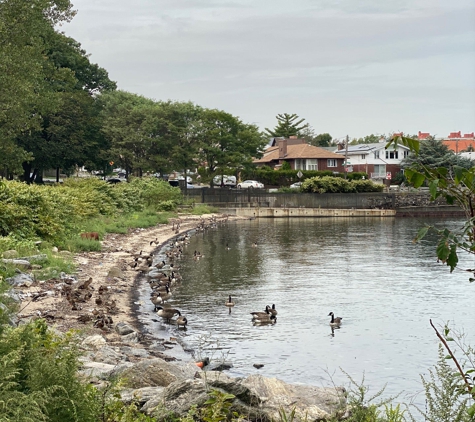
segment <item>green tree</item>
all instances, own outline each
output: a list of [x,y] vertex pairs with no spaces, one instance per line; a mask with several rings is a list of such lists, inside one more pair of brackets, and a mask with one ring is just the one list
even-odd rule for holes
[[[111,147],[109,158],[122,168],[126,170],[127,176],[136,170],[140,172],[145,166],[149,151],[148,144],[156,141],[157,136],[156,129],[159,110],[155,102],[142,96],[122,91],[105,92],[100,99],[102,110],[101,114],[103,125],[102,130]],[[151,116],[155,116],[153,123]]]
[[74,15],[69,0],[33,0],[26,2],[22,0],[2,0],[0,4],[0,140],[0,165],[6,175],[20,171],[22,162],[31,159],[31,155],[15,143],[15,138],[26,131],[39,128],[42,114],[54,109],[57,105],[54,98],[50,93],[45,71],[48,65],[44,58],[45,41],[55,26],[70,20]]
[[304,118],[300,118],[297,114],[293,114],[283,113],[276,116],[278,122],[276,127],[272,130],[266,128],[265,132],[272,137],[281,137],[288,138],[291,136],[301,136],[303,130],[308,127],[308,124],[302,124],[305,120]]
[[[420,153],[428,146],[442,152],[446,151],[434,139],[423,143],[417,140],[406,137],[394,136],[386,146],[401,144],[407,146],[416,158],[413,162],[412,167],[405,167],[405,174],[407,181],[417,188],[425,184],[429,185],[431,199],[435,200],[440,197],[445,198],[448,204],[456,204],[465,211],[466,220],[461,228],[453,231],[446,229],[439,230],[429,225],[421,228],[415,240],[419,241],[430,231],[435,231],[439,238],[436,253],[439,260],[449,266],[451,272],[458,266],[458,254],[460,250],[470,254],[475,254],[475,166],[467,168],[456,164],[447,166],[445,155],[434,160],[428,156],[426,160],[418,159]],[[469,280],[475,282],[475,269],[468,269],[474,276]]]
[[265,146],[267,142],[266,137],[261,133],[255,125],[247,124],[243,123],[240,119],[223,111],[206,109],[202,112],[198,130],[200,142],[200,148],[199,153],[200,161],[206,163],[209,175],[214,175],[218,168],[235,168],[244,166],[252,162],[253,157],[258,157]]
[[419,170],[423,170],[424,167],[434,168],[439,167],[445,167],[449,168],[455,166],[460,166],[466,168],[472,167],[473,163],[470,159],[462,157],[456,154],[440,141],[439,141],[431,137],[421,141],[420,144],[418,153],[410,155],[401,162],[401,168],[409,168]]
[[315,141],[316,142],[312,145],[323,147],[327,147],[331,146],[332,140],[332,136],[328,133],[324,133],[316,136]]

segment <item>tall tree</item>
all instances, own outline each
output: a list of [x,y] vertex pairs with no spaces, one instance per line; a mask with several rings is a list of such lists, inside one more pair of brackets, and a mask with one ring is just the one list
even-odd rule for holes
[[45,71],[48,65],[44,58],[45,40],[57,25],[70,20],[74,15],[69,0],[1,0],[0,5],[0,137],[2,141],[0,145],[0,166],[8,172],[17,172],[21,167],[21,162],[31,159],[31,155],[15,143],[15,138],[22,133],[40,127],[42,114],[56,108],[57,104],[49,89]]
[[98,94],[106,90],[112,90],[116,88],[116,84],[108,78],[107,72],[97,65],[90,62],[86,53],[75,40],[55,31],[47,33],[45,48],[48,68],[46,74],[50,94],[55,100],[58,107],[41,115],[40,128],[36,131],[32,131],[18,138],[18,143],[26,150],[33,154],[35,160],[23,164],[25,181],[29,181],[41,175],[41,171],[50,168],[63,169],[66,173],[76,166],[81,166],[99,159],[98,150],[107,148],[100,131],[99,110],[96,104]]
[[420,171],[425,167],[432,168],[442,167],[451,168],[454,166],[459,166],[467,169],[472,167],[473,163],[470,159],[462,157],[456,154],[440,141],[432,137],[430,137],[421,141],[419,145],[419,149],[417,154],[412,154],[405,158],[401,163],[401,167],[405,169],[409,168]]
[[266,128],[265,132],[272,137],[281,137],[288,138],[291,136],[301,136],[301,132],[308,127],[308,124],[302,124],[305,120],[304,118],[300,118],[297,114],[293,114],[283,113],[276,116],[278,122],[276,127],[272,130]]
[[246,124],[236,117],[230,114],[220,110],[210,109],[203,110],[199,124],[200,150],[200,161],[207,164],[207,169],[210,175],[214,175],[218,168],[241,167],[252,162],[252,158],[260,156],[260,153],[264,148],[267,142],[266,137],[261,133],[255,125]]

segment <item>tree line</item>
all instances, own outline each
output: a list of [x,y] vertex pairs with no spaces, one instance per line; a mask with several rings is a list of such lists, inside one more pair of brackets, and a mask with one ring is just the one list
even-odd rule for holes
[[143,171],[166,172],[204,165],[211,174],[218,168],[244,166],[251,163],[267,143],[265,135],[255,125],[243,123],[239,118],[221,110],[207,109],[189,102],[155,101],[135,94],[117,90],[117,84],[110,79],[107,71],[89,60],[89,56],[79,43],[56,29],[75,15],[69,0],[0,0],[0,175],[10,179],[16,176],[27,182],[40,181],[43,170],[54,168],[70,175],[77,167],[85,166],[89,170],[105,171],[113,165],[124,168],[127,173],[141,175]]

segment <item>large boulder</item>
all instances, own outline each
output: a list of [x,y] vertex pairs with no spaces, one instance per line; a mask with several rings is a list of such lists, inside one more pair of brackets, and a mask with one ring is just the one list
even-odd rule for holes
[[162,413],[173,414],[178,417],[185,415],[193,405],[202,406],[208,398],[209,389],[215,389],[235,396],[231,410],[243,415],[250,420],[268,421],[282,420],[282,411],[289,417],[293,411],[295,421],[323,421],[328,420],[334,415],[344,412],[346,405],[346,391],[342,388],[327,388],[289,384],[274,378],[266,378],[259,375],[253,375],[246,378],[231,378],[221,373],[206,373],[202,372],[201,379],[189,379],[174,382],[167,387],[162,392],[145,403],[142,409],[145,413],[159,418]]
[[144,387],[163,386],[165,387],[176,381],[181,381],[194,378],[198,368],[193,363],[185,364],[176,364],[164,361],[160,357],[141,361],[135,364],[121,373],[121,377],[124,379],[127,386],[135,389]]

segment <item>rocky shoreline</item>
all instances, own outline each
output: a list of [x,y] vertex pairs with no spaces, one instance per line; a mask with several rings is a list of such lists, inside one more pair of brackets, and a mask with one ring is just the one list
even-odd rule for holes
[[[203,217],[181,216],[172,222],[147,229],[137,229],[127,235],[107,235],[102,242],[102,252],[81,253],[73,257],[78,269],[78,276],[62,274],[57,278],[44,281],[36,281],[32,266],[19,277],[9,282],[14,286],[12,295],[21,301],[18,321],[44,318],[52,328],[61,333],[74,329],[80,334],[80,343],[83,353],[81,375],[100,388],[109,384],[112,378],[120,377],[126,386],[121,391],[122,400],[127,403],[135,402],[145,414],[157,416],[168,414],[184,416],[193,405],[202,406],[207,399],[211,388],[234,395],[233,410],[246,416],[248,420],[278,420],[280,411],[288,414],[294,410],[297,420],[327,420],[334,414],[344,415],[346,408],[346,392],[342,387],[324,388],[284,383],[278,379],[252,375],[245,378],[231,378],[221,371],[222,367],[216,361],[200,370],[190,355],[181,359],[175,357],[182,348],[175,338],[163,339],[146,334],[145,327],[138,317],[141,304],[138,294],[144,273],[131,265],[138,253],[156,253],[168,245],[175,238],[194,229],[208,219],[219,223],[235,217],[224,215],[212,215]],[[10,253],[11,260],[17,258]]]

